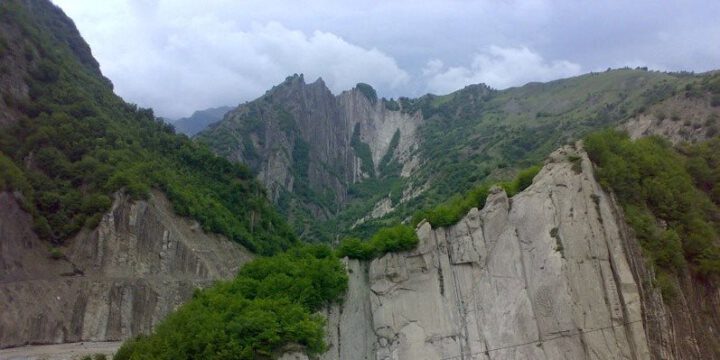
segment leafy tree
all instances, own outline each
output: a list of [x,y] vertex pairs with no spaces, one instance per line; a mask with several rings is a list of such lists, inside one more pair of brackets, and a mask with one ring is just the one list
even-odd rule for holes
[[140,359],[259,359],[270,358],[283,346],[291,343],[303,345],[310,356],[326,351],[324,339],[325,318],[315,313],[324,306],[341,299],[347,287],[347,276],[343,265],[328,247],[319,245],[303,245],[270,257],[259,258],[243,266],[234,280],[221,282],[208,289],[197,291],[191,300],[166,318],[156,329],[152,335],[126,341],[114,356],[115,360]]

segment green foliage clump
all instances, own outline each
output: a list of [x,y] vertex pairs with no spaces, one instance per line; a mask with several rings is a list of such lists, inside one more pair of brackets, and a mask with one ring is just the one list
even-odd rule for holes
[[720,94],[714,94],[711,98],[711,106],[716,107],[720,107]]
[[[458,222],[472,207],[483,208],[491,187],[490,185],[485,184],[476,187],[464,196],[454,196],[448,201],[434,208],[417,212],[413,217],[412,223],[417,224],[425,218],[434,228],[449,226]],[[519,172],[514,180],[509,182],[503,182],[499,184],[506,192],[508,196],[513,196],[530,186],[534,178],[540,170],[541,166],[533,166]]]
[[370,177],[374,177],[375,173],[374,164],[372,158],[372,154],[370,148],[368,144],[363,142],[360,138],[359,122],[355,126],[351,140],[351,145],[355,151],[355,153],[361,161],[361,170],[362,172],[370,175]]
[[316,312],[324,306],[341,299],[347,287],[347,276],[343,265],[327,246],[307,245],[296,247],[272,257],[259,258],[243,266],[234,280],[218,283],[210,288],[196,292],[191,300],[166,318],[156,329],[152,335],[126,341],[114,356],[115,360],[144,359],[259,359],[270,358],[286,344],[301,344],[309,355],[325,352],[324,331],[325,319]]
[[598,175],[602,185],[613,190],[623,205],[628,223],[632,226],[643,248],[655,265],[667,271],[673,271],[687,262],[698,274],[711,276],[720,275],[720,249],[717,245],[720,226],[720,198],[713,195],[720,192],[720,140],[716,139],[706,143],[695,145],[687,145],[676,150],[665,140],[653,137],[633,141],[625,134],[610,130],[589,135],[584,142],[591,159],[598,167]]
[[357,83],[356,86],[357,90],[361,92],[372,104],[375,104],[378,100],[376,91],[375,90],[371,85],[364,83]]
[[539,172],[542,166],[536,165],[523,170],[519,172],[513,181],[501,183],[501,187],[505,190],[508,196],[511,197],[524,190],[531,185],[534,178]]
[[64,256],[64,255],[59,248],[55,247],[51,247],[49,251],[51,259],[56,260],[62,259]]
[[705,90],[710,92],[714,94],[720,94],[720,73],[715,72],[714,74],[703,79],[702,84],[702,86]]
[[395,111],[399,111],[401,109],[400,107],[400,103],[393,99],[392,98],[388,100],[385,98],[382,99],[384,105],[387,110]]
[[348,257],[358,259],[369,260],[383,255],[390,252],[394,252],[412,250],[417,244],[419,240],[413,228],[409,226],[400,224],[395,226],[382,228],[375,233],[369,241],[363,241],[357,238],[347,238],[342,241],[338,249],[338,255],[342,257]]
[[27,192],[29,189],[29,185],[21,169],[15,165],[15,163],[1,152],[0,153],[0,191],[16,191]]
[[678,290],[673,279],[671,275],[664,271],[660,271],[656,277],[656,284],[655,284],[660,291],[662,296],[664,300],[670,302],[674,300],[677,296]]
[[400,131],[401,130],[397,129],[390,141],[387,151],[381,160],[378,167],[382,175],[386,176],[394,171],[392,170],[402,170],[398,163],[393,161],[393,157],[397,148],[399,144],[400,136]]
[[26,210],[34,216],[35,230],[40,237],[59,245],[84,227],[96,227],[102,214],[110,209],[114,193],[122,190],[136,200],[150,198],[152,189],[162,190],[167,196],[178,214],[195,218],[205,230],[223,234],[260,254],[269,254],[290,247],[296,240],[290,229],[267,201],[265,192],[247,168],[217,157],[205,147],[174,133],[172,127],[155,117],[152,111],[126,103],[112,92],[112,85],[102,75],[86,44],[59,8],[44,2],[3,1],[0,5],[0,16],[3,24],[17,29],[24,37],[28,72],[26,76],[31,101],[12,103],[13,110],[22,115],[18,122],[5,126],[0,134],[0,182],[1,188],[22,191]]

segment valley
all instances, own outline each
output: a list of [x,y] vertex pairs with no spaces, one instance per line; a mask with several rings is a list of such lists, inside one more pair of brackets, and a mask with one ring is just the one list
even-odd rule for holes
[[70,17],[48,0],[8,0],[0,3],[0,324],[0,357],[77,359],[104,353],[116,359],[429,359],[720,359],[720,97],[720,72],[668,72],[628,67],[502,89],[475,83],[444,95],[386,98],[366,82],[334,94],[325,80],[294,73],[255,99],[236,106],[200,110],[173,125],[117,95]]

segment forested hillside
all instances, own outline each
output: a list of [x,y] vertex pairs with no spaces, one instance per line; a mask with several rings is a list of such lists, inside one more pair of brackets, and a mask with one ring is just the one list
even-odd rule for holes
[[429,94],[418,98],[383,99],[368,84],[361,84],[334,97],[321,81],[305,85],[302,76],[291,77],[256,100],[240,106],[225,119],[198,135],[198,139],[217,153],[232,160],[249,163],[262,182],[271,189],[272,198],[280,211],[290,218],[296,231],[308,241],[329,241],[349,235],[367,237],[382,227],[409,220],[417,210],[431,208],[477,186],[510,179],[520,170],[538,163],[554,149],[602,128],[619,126],[633,119],[643,119],[643,126],[655,126],[660,131],[668,126],[645,125],[658,122],[651,115],[667,108],[672,109],[672,124],[681,126],[673,131],[693,135],[686,138],[702,139],[713,134],[713,110],[712,74],[671,73],[625,68],[497,91],[479,83],[443,96]]
[[177,213],[195,218],[206,231],[223,234],[258,253],[269,254],[285,249],[294,242],[295,236],[267,201],[265,191],[244,165],[231,163],[212,154],[208,149],[174,133],[173,129],[155,117],[152,111],[129,104],[113,94],[110,82],[102,76],[90,50],[62,11],[44,0],[4,1],[0,4],[0,69],[3,74],[1,114],[6,120],[0,133],[0,161],[3,190],[21,192],[25,209],[33,215],[37,234],[53,244],[60,244],[84,227],[93,228],[111,205],[113,192],[124,191],[139,199],[147,197],[151,188],[161,189],[170,198]]
[[650,137],[633,141],[623,134],[611,130],[590,135],[585,141],[589,156],[598,165],[597,173],[602,184],[615,192],[623,207],[627,221],[633,228],[648,258],[659,270],[658,281],[664,296],[670,299],[677,294],[677,290],[667,276],[687,266],[696,275],[708,278],[717,278],[720,274],[720,182],[720,138],[694,144],[683,144],[674,149],[668,141],[657,137]]

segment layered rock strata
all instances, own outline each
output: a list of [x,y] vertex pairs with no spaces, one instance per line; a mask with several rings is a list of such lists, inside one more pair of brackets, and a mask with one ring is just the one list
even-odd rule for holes
[[0,347],[84,341],[107,341],[120,340],[148,332],[171,311],[190,298],[196,288],[210,285],[214,280],[232,277],[242,263],[250,259],[249,253],[239,245],[219,236],[205,234],[195,223],[173,214],[169,202],[158,191],[147,201],[135,201],[118,194],[111,210],[105,215],[97,229],[79,234],[53,256],[48,243],[40,241],[32,231],[32,218],[22,210],[12,193],[0,193],[0,320]]

